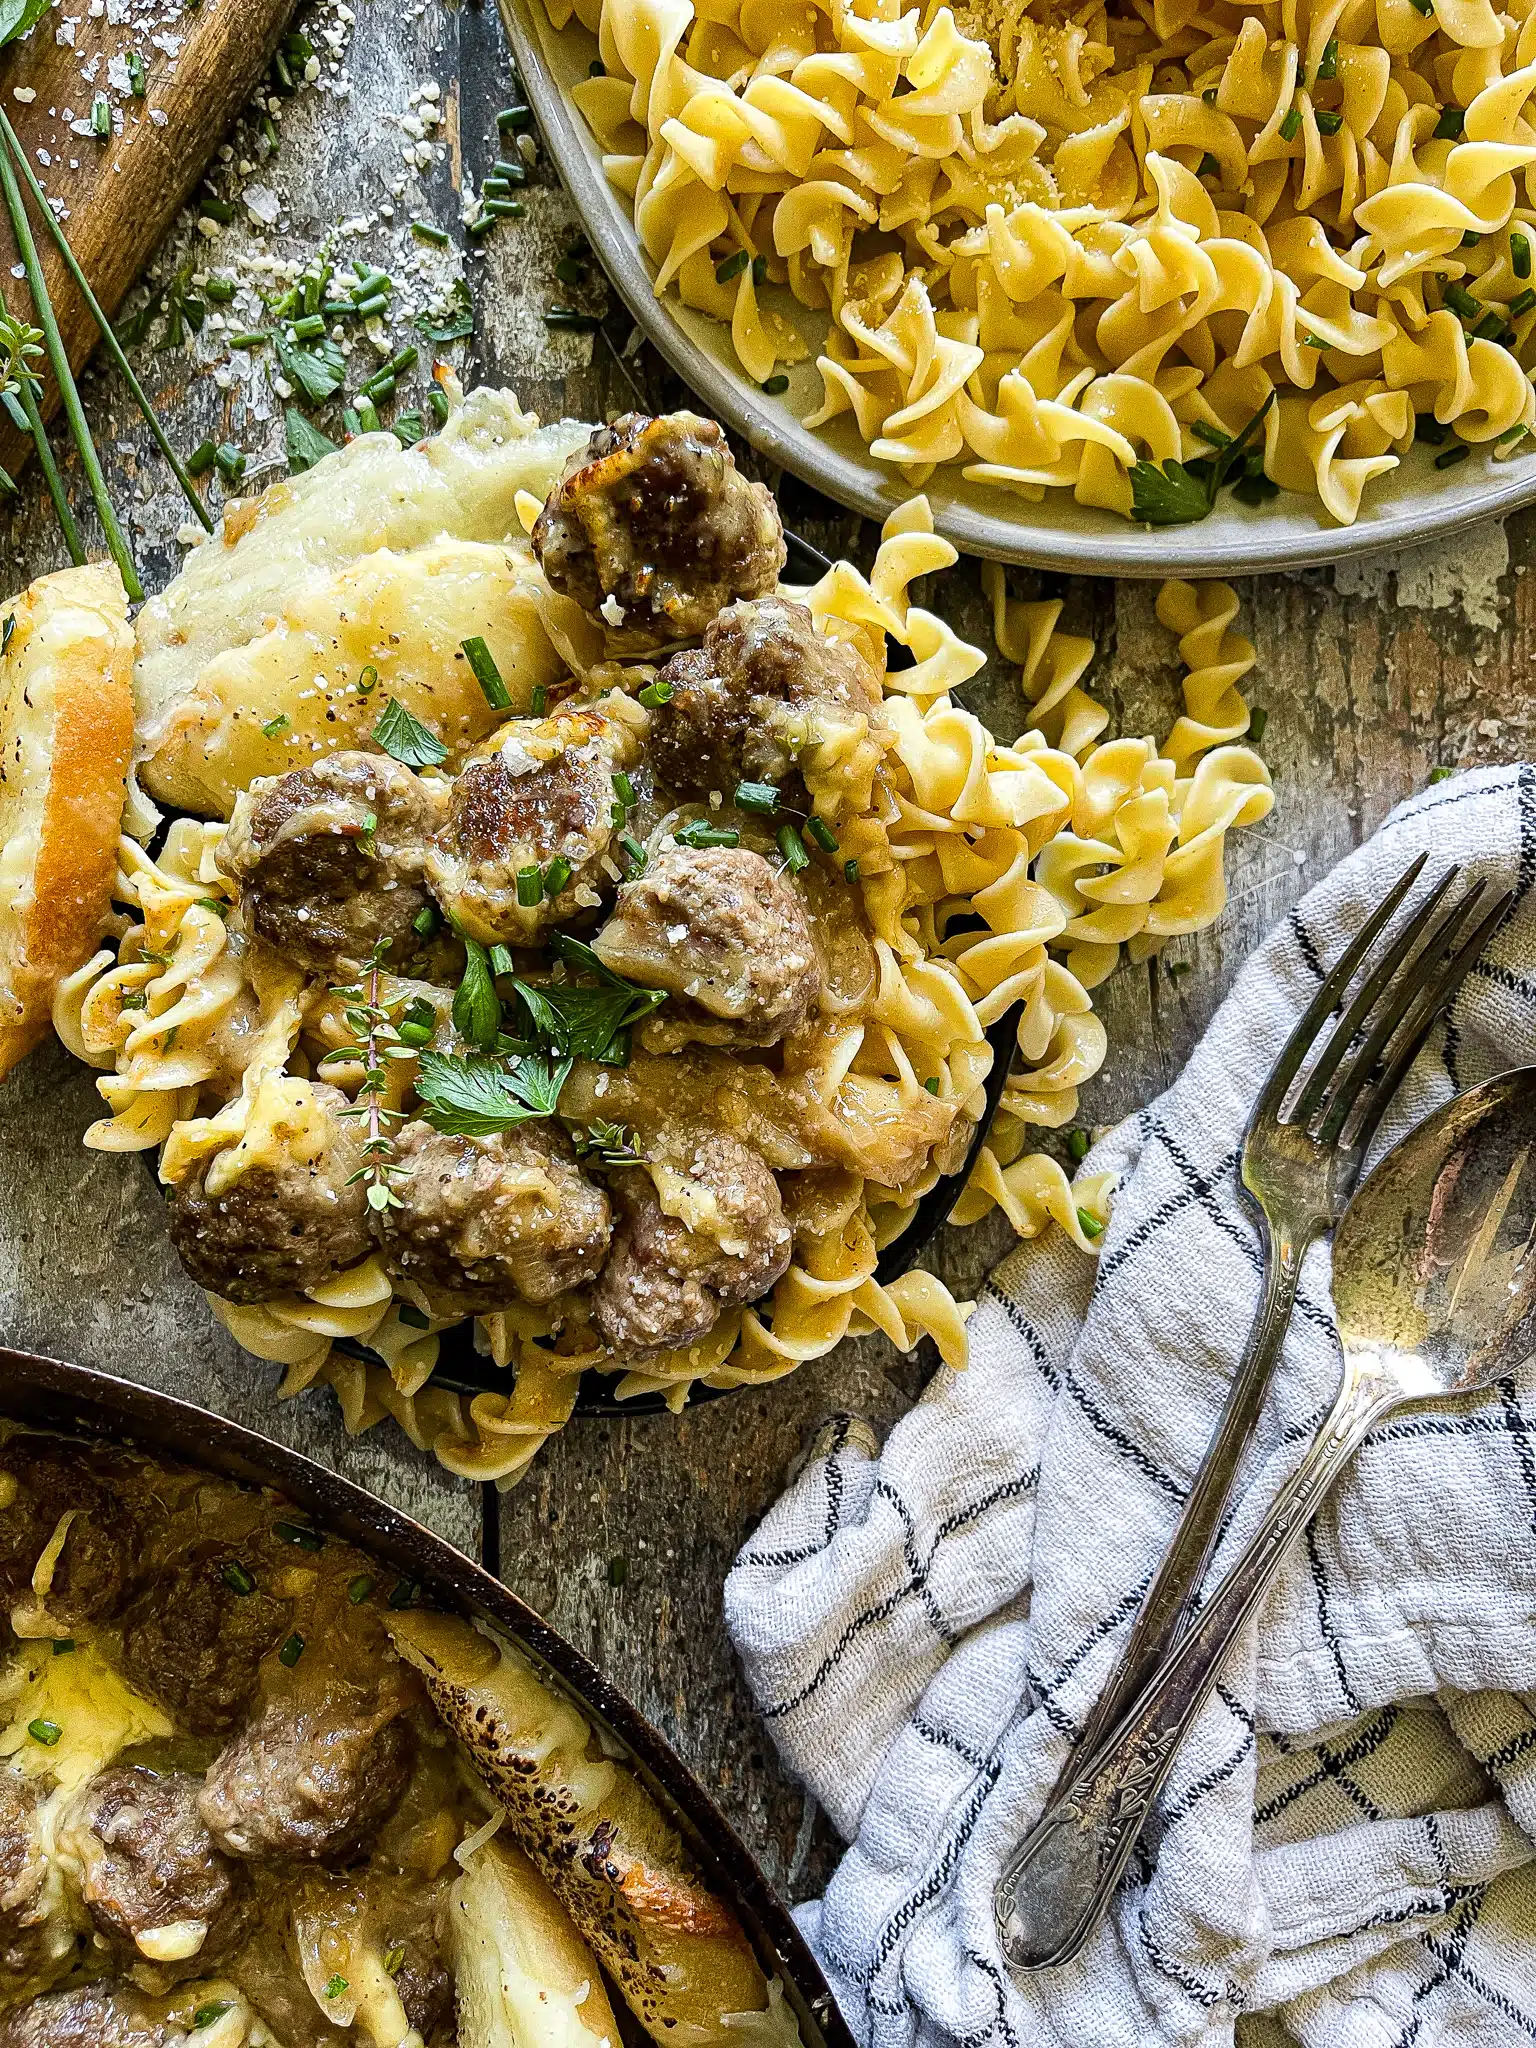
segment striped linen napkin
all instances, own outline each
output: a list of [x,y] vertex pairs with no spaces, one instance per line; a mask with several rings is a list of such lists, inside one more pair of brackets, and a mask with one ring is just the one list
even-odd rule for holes
[[[1246,2048],[1459,2048],[1536,2040],[1536,1366],[1449,1410],[1403,1410],[1376,1429],[1234,1654],[1165,1784],[1158,1821],[1102,1929],[1079,1962],[1049,1973],[1011,1972],[995,1937],[990,1897],[1002,1862],[1034,1819],[1104,1680],[1169,1536],[1241,1351],[1260,1289],[1257,1232],[1239,1197],[1235,1170],[1250,1102],[1320,977],[1415,851],[1430,850],[1429,881],[1451,859],[1518,889],[1517,903],[1388,1115],[1383,1146],[1456,1091],[1536,1055],[1536,766],[1470,774],[1417,796],[1308,896],[1249,962],[1175,1086],[1097,1145],[1088,1166],[1121,1176],[1096,1275],[1061,1238],[1020,1249],[994,1275],[974,1316],[969,1369],[940,1372],[882,1446],[852,1417],[828,1423],[803,1469],[740,1556],[726,1585],[726,1620],[780,1752],[850,1845],[826,1895],[801,1913],[856,2036],[884,2048],[1126,2048],[1239,2041]],[[1335,1393],[1339,1366],[1322,1246],[1309,1257],[1284,1359],[1217,1561],[1231,1558]]]

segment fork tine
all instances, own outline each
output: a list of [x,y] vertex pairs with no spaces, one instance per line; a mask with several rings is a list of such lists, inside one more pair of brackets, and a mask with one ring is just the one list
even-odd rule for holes
[[1343,1069],[1326,1104],[1314,1133],[1322,1144],[1336,1144],[1363,1088],[1375,1073],[1394,1034],[1418,1001],[1430,1002],[1448,973],[1447,950],[1461,940],[1468,918],[1484,895],[1486,884],[1478,880],[1445,912],[1389,998],[1366,1040]]
[[1306,1127],[1325,1100],[1329,1083],[1385,991],[1389,989],[1402,966],[1429,926],[1438,907],[1460,870],[1451,866],[1416,910],[1360,988],[1350,1006],[1336,1026],[1305,1082],[1288,1120]]
[[1433,988],[1426,991],[1416,1014],[1411,1015],[1383,1071],[1366,1096],[1361,1117],[1350,1146],[1357,1158],[1365,1157],[1384,1112],[1439,1017],[1443,1014],[1515,898],[1512,890],[1500,895],[1459,947]]
[[1277,1115],[1306,1055],[1327,1019],[1332,1015],[1379,932],[1390,919],[1420,875],[1429,855],[1419,854],[1363,926],[1332,969],[1290,1035],[1254,1105],[1249,1121],[1250,1131],[1267,1118]]

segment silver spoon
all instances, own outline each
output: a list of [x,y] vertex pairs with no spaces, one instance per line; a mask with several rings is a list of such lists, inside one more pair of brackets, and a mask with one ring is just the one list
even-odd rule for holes
[[1483,1084],[1434,1113],[1388,1154],[1348,1205],[1334,1239],[1332,1289],[1344,1362],[1343,1383],[1332,1410],[1255,1533],[1180,1641],[1103,1745],[1050,1803],[998,1887],[995,1906],[1000,1942],[1011,1963],[1029,1969],[1053,1967],[1077,1957],[1099,1923],[1148,1818],[1177,1748],[1216,1681],[1235,1639],[1274,1582],[1281,1565],[1370,1428],[1399,1403],[1485,1392],[1536,1349],[1536,1069],[1527,1066]]

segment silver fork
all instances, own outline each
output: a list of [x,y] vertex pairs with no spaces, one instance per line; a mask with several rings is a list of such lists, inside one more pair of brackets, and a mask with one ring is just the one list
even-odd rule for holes
[[[1264,1266],[1262,1298],[1226,1404],[1185,1504],[1175,1533],[1119,1661],[1058,1780],[1058,1791],[1098,1749],[1179,1638],[1202,1580],[1243,1453],[1259,1417],[1293,1309],[1304,1255],[1314,1240],[1332,1228],[1351,1193],[1382,1115],[1436,1020],[1509,906],[1506,892],[1473,923],[1486,884],[1474,881],[1441,911],[1460,870],[1450,867],[1370,968],[1337,1024],[1323,1036],[1382,933],[1424,870],[1427,854],[1413,861],[1341,956],[1293,1031],[1253,1107],[1243,1145],[1240,1182],[1260,1222]],[[1133,1832],[1113,1873],[1054,1872],[1051,1891],[1020,1883],[1039,1845],[1032,1834],[1004,1867],[993,1901],[1002,1947],[1015,1964],[1033,1968],[1068,1959],[1088,1936],[1080,1921],[1093,1896],[1108,1896],[1135,1839]],[[1063,1930],[1081,1929],[1074,1944],[1063,1948]],[[1297,1091],[1304,1066],[1315,1051],[1317,1057]]]

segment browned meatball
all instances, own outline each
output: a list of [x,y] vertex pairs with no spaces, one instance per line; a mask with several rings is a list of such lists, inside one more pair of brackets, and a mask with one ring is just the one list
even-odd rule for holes
[[486,1137],[445,1136],[421,1121],[405,1125],[395,1140],[402,1171],[394,1186],[402,1205],[385,1211],[378,1221],[388,1266],[401,1279],[415,1283],[445,1307],[464,1311],[509,1306],[519,1300],[542,1303],[595,1277],[611,1237],[611,1210],[606,1194],[583,1174],[563,1130],[542,1120]]
[[249,1896],[249,1878],[218,1849],[197,1811],[201,1780],[181,1771],[162,1775],[137,1767],[115,1765],[88,1782],[72,1804],[59,1834],[60,1848],[79,1865],[82,1899],[100,1936],[129,1951],[126,1961],[141,1954],[156,1963],[178,1965],[192,1961],[195,1972],[232,1947],[243,1933]]
[[721,1133],[695,1130],[669,1134],[654,1151],[647,1170],[630,1170],[614,1178],[621,1216],[612,1251],[593,1297],[594,1319],[605,1344],[620,1358],[638,1359],[690,1343],[707,1334],[725,1309],[759,1298],[784,1274],[791,1258],[792,1238],[774,1177],[758,1154]]
[[534,527],[532,543],[552,586],[575,599],[589,613],[649,644],[695,636],[732,600],[773,590],[787,555],[777,508],[766,487],[740,476],[720,426],[689,412],[655,418],[632,412],[593,432],[585,450],[573,454]]
[[404,1960],[395,1978],[396,1989],[411,2025],[420,2033],[427,2048],[446,2048],[458,2039],[454,2031],[455,1991],[454,1978],[443,1958],[439,1933],[435,1926],[429,1923],[405,1928],[389,1927],[385,1943],[386,1952],[397,1946],[404,1948]]
[[209,1770],[199,1802],[200,1816],[226,1854],[244,1859],[281,1858],[312,1862],[348,1862],[363,1853],[406,1789],[415,1748],[413,1729],[405,1716],[412,1695],[402,1672],[389,1670],[371,1687],[320,1666],[268,1702],[258,1719],[224,1749]]
[[[821,971],[804,902],[792,885],[777,875],[763,855],[742,847],[693,849],[674,847],[654,857],[642,875],[621,889],[613,915],[594,941],[594,950],[612,971],[649,987],[666,989],[694,1012],[684,1035],[704,1043],[758,1046],[775,1044],[804,1020],[821,990]],[[678,1009],[659,1020],[670,1038],[677,1037]]]
[[0,2048],[178,2048],[190,2038],[180,2027],[156,2017],[152,2006],[131,1986],[111,1981],[103,1981],[39,1997],[0,2020]]
[[256,1583],[246,1594],[236,1590],[251,1578],[232,1551],[218,1550],[153,1583],[130,1610],[123,1632],[123,1660],[132,1682],[161,1704],[184,1730],[199,1736],[226,1734],[243,1715],[255,1691],[260,1663],[289,1633],[291,1607]]
[[70,1519],[54,1563],[44,1603],[48,1615],[63,1625],[102,1620],[118,1610],[132,1559],[134,1528],[115,1495],[89,1472],[83,1453],[71,1445],[51,1439],[21,1436],[0,1448],[0,1600],[10,1609],[37,1604],[32,1582],[38,1563],[66,1516]]
[[37,1794],[32,1785],[11,1771],[0,1769],[0,1977],[27,1975],[37,1951],[39,1922],[42,1916],[41,1896],[48,1866],[37,1833],[35,1821]]
[[773,596],[732,606],[710,624],[701,648],[675,654],[662,671],[672,695],[653,710],[648,749],[659,781],[680,794],[720,794],[728,799],[739,781],[781,783],[793,772],[798,755],[839,728],[868,726],[879,699],[862,661],[849,646],[823,638],[805,606]]
[[254,1166],[218,1193],[207,1192],[208,1173],[218,1166],[220,1155],[200,1164],[169,1192],[168,1218],[171,1240],[186,1270],[201,1287],[242,1305],[262,1302],[321,1283],[364,1258],[371,1248],[365,1188],[352,1178],[365,1166],[359,1120],[347,1115],[347,1099],[331,1085],[316,1084],[311,1093],[320,1122],[318,1155],[307,1158],[313,1132],[276,1167]]
[[[547,719],[511,720],[472,756],[454,782],[447,815],[427,854],[427,875],[437,899],[468,935],[484,943],[532,944],[547,926],[598,904],[606,857],[614,832],[614,774],[638,760],[639,743],[631,729],[594,708],[562,711]],[[518,874],[530,867],[545,871],[558,859],[568,871],[561,888],[530,905],[518,901]]]
[[243,920],[251,931],[300,966],[321,972],[368,959],[380,939],[400,958],[415,949],[413,922],[429,902],[423,884],[426,842],[440,819],[447,791],[385,755],[348,750],[320,759],[313,766],[254,781],[239,797],[218,854],[219,867],[240,887]]

